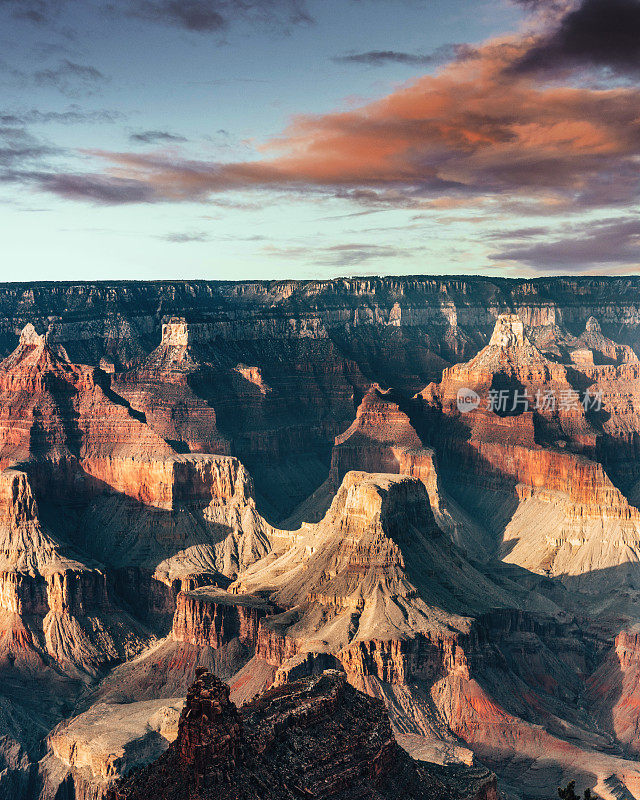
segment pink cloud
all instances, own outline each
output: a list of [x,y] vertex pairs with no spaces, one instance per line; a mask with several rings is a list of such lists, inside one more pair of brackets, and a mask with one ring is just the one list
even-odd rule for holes
[[[640,89],[628,86],[605,89],[543,83],[535,75],[512,70],[536,42],[534,36],[494,40],[450,63],[434,75],[428,75],[376,101],[345,111],[295,117],[283,134],[262,146],[262,158],[240,163],[217,163],[179,158],[175,154],[92,151],[92,155],[107,164],[102,175],[75,176],[74,181],[58,179],[45,187],[69,197],[96,199],[96,181],[104,182],[108,190],[103,202],[117,202],[117,185],[123,186],[122,202],[199,200],[225,190],[250,188],[298,189],[339,193],[361,190],[383,193],[402,192],[406,197],[434,200],[450,197],[475,198],[491,195],[531,200],[543,207],[576,208],[633,202],[638,193],[636,160],[640,152]],[[610,184],[624,177],[613,200]],[[82,178],[92,190],[83,195]]]

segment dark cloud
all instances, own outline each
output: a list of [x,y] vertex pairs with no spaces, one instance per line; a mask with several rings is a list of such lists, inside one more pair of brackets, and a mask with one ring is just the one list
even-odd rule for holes
[[550,228],[543,226],[533,226],[508,230],[498,230],[485,234],[484,238],[491,240],[498,240],[502,241],[507,240],[511,241],[518,240],[528,240],[549,234]]
[[23,128],[0,125],[0,183],[28,183],[33,170],[41,168],[49,156],[58,154],[59,150],[42,142]]
[[581,0],[578,6],[570,10],[560,18],[558,25],[547,34],[539,38],[536,42],[513,67],[518,72],[542,70],[548,71],[567,66],[589,65],[608,68],[618,71],[636,73],[640,71],[640,0]]
[[558,10],[566,9],[568,4],[566,0],[510,0],[516,5],[524,7],[530,10],[536,11],[550,8]]
[[455,57],[460,46],[452,44],[440,47],[431,53],[421,54],[402,52],[390,50],[375,50],[359,53],[353,53],[333,58],[336,63],[358,64],[372,66],[382,66],[388,63],[397,63],[412,66],[430,66],[444,63]]
[[93,93],[99,85],[107,80],[106,76],[95,67],[90,65],[78,63],[65,58],[60,61],[56,66],[48,67],[28,72],[15,68],[0,59],[0,73],[4,73],[18,86],[23,88],[36,87],[42,87],[53,88],[70,97],[76,97]]
[[153,202],[156,198],[154,190],[150,187],[133,180],[96,174],[66,174],[44,173],[31,173],[26,179],[37,184],[42,188],[59,196],[69,199],[89,201],[98,204],[107,204],[138,203]]
[[0,126],[0,167],[14,167],[18,164],[22,165],[27,161],[31,161],[53,153],[54,149],[42,143],[23,128]]
[[326,248],[327,261],[334,266],[350,266],[364,263],[372,260],[403,257],[414,253],[414,248],[404,248],[388,245],[362,244],[355,243],[349,244],[338,245]]
[[[121,16],[127,16],[184,29],[190,31],[207,33],[220,31],[240,18],[257,24],[264,24],[284,29],[297,25],[314,22],[302,0],[99,0],[98,5],[107,12]],[[14,18],[26,20],[36,25],[51,26],[62,8],[69,4],[69,0],[0,0],[0,9],[7,8]]]
[[131,141],[145,144],[172,143],[186,142],[188,140],[183,136],[177,135],[166,131],[154,130],[148,130],[131,134],[129,138]]
[[239,18],[246,19],[253,22],[274,25],[278,27],[286,27],[312,21],[303,0],[136,0],[126,3],[111,3],[110,8],[139,18],[196,32],[215,32],[224,29],[229,24]]
[[510,247],[490,257],[495,261],[515,261],[541,271],[561,270],[576,271],[588,268],[611,265],[640,265],[640,220],[627,217],[572,227],[566,237],[540,241],[530,245]]
[[225,27],[226,21],[219,10],[221,4],[215,0],[169,0],[165,2],[156,2],[148,1],[134,3],[131,14],[140,18],[177,26],[192,31],[208,32],[219,30]]

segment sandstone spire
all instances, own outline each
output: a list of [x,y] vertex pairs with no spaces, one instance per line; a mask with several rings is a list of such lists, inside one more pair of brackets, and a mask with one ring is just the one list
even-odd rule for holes
[[601,333],[601,327],[599,322],[594,316],[590,316],[586,323],[585,330],[590,333]]
[[502,314],[498,316],[489,344],[503,348],[521,346],[528,342],[525,336],[523,323],[517,314]]

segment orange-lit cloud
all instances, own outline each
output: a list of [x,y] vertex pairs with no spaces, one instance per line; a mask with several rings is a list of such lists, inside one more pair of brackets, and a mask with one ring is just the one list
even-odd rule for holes
[[140,154],[93,151],[92,155],[108,165],[102,173],[83,175],[52,175],[41,178],[48,189],[64,196],[108,202],[133,202],[197,200],[225,190],[251,187],[324,191],[374,201],[390,195],[417,202],[496,196],[508,202],[527,199],[547,210],[622,205],[633,201],[638,195],[638,158],[640,154],[640,89],[628,85],[608,89],[574,86],[545,82],[533,74],[512,69],[536,43],[533,37],[510,37],[468,51],[434,75],[427,75],[379,100],[348,111],[296,117],[281,136],[264,144],[260,160],[225,164],[183,159],[167,153]]

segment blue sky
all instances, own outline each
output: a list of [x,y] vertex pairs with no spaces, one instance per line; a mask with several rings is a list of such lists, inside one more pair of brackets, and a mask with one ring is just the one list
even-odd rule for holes
[[460,274],[526,275],[599,272],[634,273],[640,263],[637,203],[639,143],[630,109],[639,98],[635,25],[637,0],[613,0],[615,15],[604,47],[592,34],[603,29],[601,0],[248,0],[112,0],[0,0],[0,280],[312,278],[351,274]]

